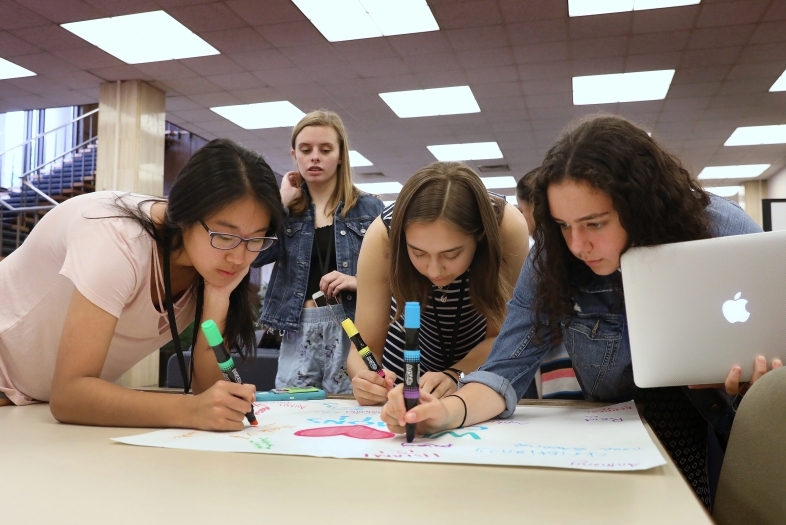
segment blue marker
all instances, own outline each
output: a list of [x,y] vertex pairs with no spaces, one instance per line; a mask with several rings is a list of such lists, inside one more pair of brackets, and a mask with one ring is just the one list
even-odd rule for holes
[[[405,306],[404,321],[405,335],[404,354],[404,396],[405,406],[408,411],[417,406],[419,399],[419,373],[420,353],[418,343],[421,310],[419,302],[407,302]],[[416,424],[406,423],[406,440],[410,444],[415,437]]]

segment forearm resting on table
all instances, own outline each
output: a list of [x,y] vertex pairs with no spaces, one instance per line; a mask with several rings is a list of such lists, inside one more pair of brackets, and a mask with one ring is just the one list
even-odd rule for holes
[[[462,427],[469,426],[495,418],[504,411],[506,407],[504,398],[492,389],[480,383],[471,383],[464,386],[454,395],[462,398],[466,404],[466,418]],[[455,428],[460,425],[464,414],[464,406],[460,401],[449,396],[443,399],[449,409],[448,428]]]
[[50,398],[50,408],[54,417],[62,423],[102,426],[146,427],[191,427],[191,407],[189,403],[192,397],[134,391],[95,377],[80,377],[63,381],[53,386]]

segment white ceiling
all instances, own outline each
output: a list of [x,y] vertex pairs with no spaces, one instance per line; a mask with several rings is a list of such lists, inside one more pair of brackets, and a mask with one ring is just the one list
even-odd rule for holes
[[[786,145],[727,147],[722,146],[737,126],[786,124],[786,92],[767,92],[786,67],[786,0],[702,0],[700,5],[569,19],[566,0],[427,0],[441,31],[334,43],[328,43],[290,0],[0,0],[0,56],[36,72],[38,76],[0,81],[0,112],[97,102],[101,82],[142,78],[167,93],[167,119],[208,139],[227,136],[263,153],[277,172],[290,170],[289,129],[244,130],[207,109],[214,106],[288,100],[304,111],[325,107],[339,112],[349,129],[351,146],[375,164],[355,171],[362,182],[364,173],[379,172],[402,182],[419,168],[435,160],[425,146],[436,144],[497,141],[515,178],[539,164],[549,145],[572,119],[600,111],[619,113],[644,125],[696,174],[705,166],[772,163],[761,179],[786,168]],[[163,9],[220,51],[221,55],[129,66],[61,28],[60,23]],[[573,107],[570,81],[573,76],[676,68],[666,100]],[[482,111],[474,114],[399,119],[377,94],[381,92],[442,87],[469,84]],[[497,160],[470,165],[501,163]]]

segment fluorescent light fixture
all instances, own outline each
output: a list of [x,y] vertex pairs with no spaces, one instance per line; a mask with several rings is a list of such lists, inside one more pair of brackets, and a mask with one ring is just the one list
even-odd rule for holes
[[481,180],[487,189],[503,189],[516,188],[517,184],[516,180],[511,176],[497,176],[495,177],[481,177]]
[[374,164],[358,152],[354,150],[349,150],[349,156],[350,166],[354,167],[358,167],[371,166]]
[[506,196],[506,201],[511,204],[515,206],[517,206],[518,205],[517,198],[514,194],[513,196]]
[[32,76],[36,76],[36,73],[2,58],[0,58],[0,80]]
[[661,100],[665,98],[676,70],[666,70],[650,71],[573,77],[573,101],[574,105],[598,104],[655,100]]
[[766,126],[760,126],[738,127],[731,135],[724,144],[724,146],[735,146],[756,145],[777,144],[786,143],[786,125],[768,125]]
[[129,64],[134,64],[215,55],[220,52],[164,11],[153,11],[143,13],[61,24],[62,27],[106,52]]
[[364,183],[360,183],[354,184],[357,188],[365,192],[373,194],[399,194],[403,186],[398,182],[392,181],[390,182]]
[[786,69],[772,86],[769,90],[771,92],[786,91]]
[[481,143],[473,143],[438,145],[431,145],[427,147],[432,154],[440,161],[454,161],[481,160],[503,158],[501,150],[496,142],[485,142]]
[[623,12],[644,10],[665,8],[699,4],[701,0],[568,0],[569,16],[573,17]]
[[378,94],[396,114],[399,118],[404,118],[473,113],[479,113],[480,109],[474,96],[469,86],[451,87],[406,91],[382,93]]
[[258,129],[295,126],[305,114],[288,101],[271,102],[229,106],[215,107],[209,109],[245,129]]
[[708,192],[712,193],[718,196],[727,198],[732,197],[740,193],[743,188],[742,186],[718,186],[716,187],[705,187],[704,189]]
[[435,31],[440,29],[428,5],[425,0],[293,0],[293,2],[329,42],[333,42]]
[[770,167],[770,164],[754,164],[750,165],[721,166],[709,167],[705,167],[698,176],[698,179],[704,180],[723,179],[753,178],[759,176]]

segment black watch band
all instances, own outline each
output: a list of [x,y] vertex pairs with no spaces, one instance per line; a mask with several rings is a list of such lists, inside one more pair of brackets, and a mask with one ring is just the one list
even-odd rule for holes
[[456,368],[446,368],[445,371],[450,371],[455,373],[456,374],[457,382],[456,380],[457,383],[465,378],[465,374],[463,371]]

